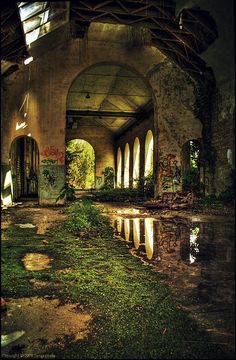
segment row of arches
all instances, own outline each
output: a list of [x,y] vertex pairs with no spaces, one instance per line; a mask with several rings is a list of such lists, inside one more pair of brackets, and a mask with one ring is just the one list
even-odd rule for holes
[[[9,198],[14,189],[14,198],[27,197],[38,197],[39,157],[39,151],[38,146],[35,140],[28,136],[24,136],[15,139],[12,144],[9,157],[11,170],[5,176],[3,194],[4,192],[4,200]],[[137,188],[142,174],[145,178],[153,175],[153,168],[154,162],[153,158],[154,144],[153,134],[151,130],[148,130],[145,137],[145,142],[142,148],[139,137],[135,137],[132,148],[128,142],[125,145],[123,153],[120,146],[117,152],[117,160],[116,187],[122,187],[126,188],[130,187]],[[67,181],[69,185],[77,189],[92,189],[96,187],[95,181],[96,173],[96,163],[95,152],[92,146],[87,142],[81,139],[76,139],[68,142],[66,150],[69,154],[71,158],[67,166]],[[204,169],[201,163],[200,144],[194,140],[190,140],[183,145],[181,153],[181,166],[182,188],[188,190],[194,188],[199,189],[200,177],[204,178],[204,173],[200,174]],[[84,163],[89,159],[89,167]],[[204,186],[206,186],[206,179],[204,179]],[[144,153],[141,157],[142,150]]]
[[[131,150],[128,142],[125,145],[124,153],[124,157],[122,156],[122,152],[120,147],[118,148],[117,153],[117,184],[116,182],[118,188],[122,187],[122,185],[126,188],[130,187],[130,177],[131,181],[133,187],[137,187],[140,179],[140,173],[141,175],[140,168],[140,141],[138,137],[136,137],[133,144],[133,149]],[[151,176],[153,173],[153,153],[154,145],[153,134],[151,130],[148,130],[146,134],[145,141],[145,145],[144,168],[144,177]],[[133,163],[132,174],[130,174],[130,150],[133,151]],[[122,159],[124,159],[124,164],[122,163]],[[123,173],[123,180],[122,177],[122,171]]]

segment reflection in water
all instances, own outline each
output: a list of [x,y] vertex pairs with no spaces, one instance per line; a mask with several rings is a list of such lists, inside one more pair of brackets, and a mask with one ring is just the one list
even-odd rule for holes
[[199,253],[198,243],[197,241],[200,228],[196,226],[196,227],[190,229],[190,251],[189,256],[190,264],[194,262],[196,259],[196,253]]
[[120,233],[122,232],[122,218],[117,218],[116,220],[116,224],[117,232]]
[[147,257],[150,261],[152,259],[153,255],[153,240],[154,242],[153,233],[153,227],[154,219],[150,218],[145,218],[145,222],[144,220],[145,226],[145,246]]
[[128,241],[129,241],[130,233],[130,221],[129,219],[125,219],[124,222],[124,226],[125,240]]
[[194,317],[198,307],[198,319],[203,317],[202,321],[207,324],[209,328],[215,331],[216,336],[226,337],[226,341],[232,342],[234,326],[234,224],[229,222],[228,223],[216,222],[208,223],[199,221],[191,223],[179,220],[171,219],[161,221],[151,218],[137,218],[123,219],[120,217],[115,220],[116,231],[125,239],[130,241],[131,253],[151,265],[155,271],[165,273],[170,280],[170,285],[184,307],[192,311]]
[[[135,249],[138,249],[140,244],[140,219],[136,218],[134,219],[133,220],[133,238]],[[118,228],[117,229],[119,232]]]

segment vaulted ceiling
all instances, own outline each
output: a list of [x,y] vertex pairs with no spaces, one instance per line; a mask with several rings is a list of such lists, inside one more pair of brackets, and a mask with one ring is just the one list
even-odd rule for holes
[[140,76],[121,66],[108,64],[103,64],[94,66],[86,70],[76,78],[69,91],[67,102],[67,122],[68,128],[76,128],[77,123],[88,125],[92,119],[97,125],[104,126],[116,134],[120,134],[125,129],[142,117],[149,116],[152,106],[152,99],[150,91]]

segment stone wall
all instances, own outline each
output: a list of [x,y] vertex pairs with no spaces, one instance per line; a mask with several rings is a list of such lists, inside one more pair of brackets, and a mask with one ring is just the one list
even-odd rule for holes
[[234,116],[235,106],[235,98],[233,90],[228,86],[223,86],[225,87],[218,88],[214,97],[212,119],[212,149],[213,147],[215,165],[214,172],[214,189],[217,196],[232,186],[232,172],[235,168],[235,140],[234,136],[235,132],[235,120]]

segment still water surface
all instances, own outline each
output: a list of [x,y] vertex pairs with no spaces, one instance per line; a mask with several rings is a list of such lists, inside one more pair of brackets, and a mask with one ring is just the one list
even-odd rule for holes
[[168,280],[169,285],[177,296],[182,308],[190,312],[194,318],[204,324],[217,342],[225,343],[233,347],[234,337],[234,299],[235,295],[234,280],[234,224],[230,222],[189,222],[184,219],[162,221],[150,217],[142,218],[136,217],[128,218],[120,216],[114,219],[114,227],[117,236],[122,238],[126,241],[132,255],[138,257],[146,265],[152,266],[153,270],[164,274]]

